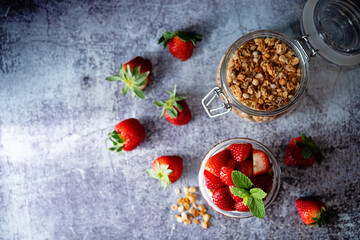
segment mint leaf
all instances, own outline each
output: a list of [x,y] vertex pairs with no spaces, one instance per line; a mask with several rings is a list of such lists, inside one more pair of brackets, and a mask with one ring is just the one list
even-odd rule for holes
[[257,199],[261,199],[260,200],[266,197],[267,193],[265,193],[262,189],[258,188],[253,188],[250,190],[250,194],[253,198]]
[[256,217],[261,218],[261,219],[265,217],[265,210],[263,201],[259,199],[256,199],[251,196],[250,196],[248,200],[248,204],[247,205],[252,214]]
[[230,190],[233,195],[234,193],[234,195],[242,198],[247,197],[250,195],[248,190],[241,188],[231,187]]
[[242,188],[249,189],[254,186],[253,185],[250,179],[245,175],[239,171],[236,171],[236,170],[232,172],[232,179],[234,183],[237,188]]

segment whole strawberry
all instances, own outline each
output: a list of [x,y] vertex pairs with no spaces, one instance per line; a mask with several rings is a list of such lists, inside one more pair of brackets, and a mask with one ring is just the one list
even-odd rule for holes
[[210,190],[215,190],[219,188],[224,186],[225,185],[221,180],[220,178],[211,173],[206,170],[204,172],[204,178],[206,187]]
[[229,150],[225,149],[221,151],[212,156],[206,163],[205,168],[208,171],[218,177],[220,177],[220,174],[222,167],[227,166],[228,162],[231,158],[231,156]]
[[320,226],[325,223],[328,223],[326,216],[326,212],[327,208],[325,204],[322,201],[313,199],[300,198],[296,200],[295,204],[298,212],[303,222],[307,225],[316,225]]
[[172,182],[173,183],[175,182],[181,177],[183,168],[183,159],[179,156],[161,156],[154,161],[152,165],[152,169],[150,169],[146,170],[147,174],[152,178],[157,179],[161,181],[161,185],[165,191],[167,186],[170,186]]
[[235,202],[232,198],[230,194],[230,192],[228,186],[225,186],[214,191],[213,196],[212,194],[212,199],[215,205],[221,209],[227,211],[231,211],[235,210]]
[[142,57],[138,56],[123,65],[121,65],[119,71],[119,75],[110,76],[105,79],[108,81],[121,81],[125,84],[122,90],[125,96],[130,89],[134,98],[136,96],[143,99],[146,97],[142,91],[148,84],[150,77],[150,73],[152,70],[152,65],[151,61]]
[[125,151],[130,151],[136,148],[144,139],[146,135],[145,129],[141,123],[135,118],[131,118],[122,121],[115,126],[114,131],[108,134],[109,138],[107,139],[113,143],[113,147],[110,147],[109,150],[118,152]]
[[162,111],[160,117],[160,118],[164,115],[167,120],[171,123],[175,125],[185,125],[189,123],[192,117],[191,112],[187,104],[184,99],[187,97],[177,96],[176,95],[176,83],[173,92],[167,91],[170,95],[170,98],[165,102],[159,101],[155,101],[155,105],[159,107],[162,107]]
[[322,159],[322,155],[320,151],[319,147],[314,144],[311,138],[306,136],[302,133],[301,132],[301,137],[297,137],[291,140],[287,147],[285,157],[285,164],[289,166],[307,167],[312,165],[316,160],[320,161]]
[[251,144],[247,143],[245,144],[231,144],[228,148],[231,153],[233,159],[239,162],[246,160],[249,156],[253,149]]
[[172,33],[165,31],[163,35],[159,40],[158,43],[163,43],[164,48],[168,47],[171,54],[176,58],[180,59],[181,61],[185,61],[191,57],[193,52],[193,48],[196,44],[197,41],[201,41],[202,39],[202,35],[196,33],[184,31],[180,31]]

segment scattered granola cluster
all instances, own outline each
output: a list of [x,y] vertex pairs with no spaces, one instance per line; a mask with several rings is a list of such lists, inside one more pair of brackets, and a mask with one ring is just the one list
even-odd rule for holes
[[[206,207],[202,204],[196,205],[197,198],[196,189],[195,187],[184,187],[184,191],[185,195],[184,197],[177,200],[177,204],[172,204],[171,209],[175,211],[177,210],[180,214],[176,214],[175,217],[178,222],[188,225],[192,223],[199,224],[200,222],[199,216],[202,216],[203,221],[201,223],[201,227],[207,229],[210,225],[210,216],[207,212]],[[175,188],[175,192],[179,195],[181,191],[179,188]]]
[[299,64],[299,60],[291,49],[284,43],[274,38],[258,38],[249,41],[238,48],[230,58],[227,67],[227,81],[231,91],[238,101],[248,107],[256,110],[265,111],[274,110],[283,106],[293,97],[300,85],[301,71]]

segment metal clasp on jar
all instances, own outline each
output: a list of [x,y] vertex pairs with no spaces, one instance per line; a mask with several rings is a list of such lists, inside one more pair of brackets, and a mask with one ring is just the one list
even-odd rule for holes
[[[229,113],[232,109],[232,107],[227,98],[220,87],[214,87],[202,100],[202,104],[205,110],[209,117],[213,118],[216,117]],[[219,97],[221,101],[222,105],[222,106],[212,109],[209,106],[211,103],[215,98],[215,97]],[[211,97],[211,98],[208,102],[207,100]],[[220,111],[224,109],[226,110],[224,111]],[[220,113],[215,113],[218,112]],[[212,94],[212,98],[211,96]]]
[[[308,39],[309,34],[301,36],[297,39],[294,39],[294,40],[298,45],[303,52],[304,52],[306,56],[306,60],[309,61],[311,57],[313,57],[318,53],[319,49],[317,49],[313,48]],[[310,50],[310,56],[309,54],[305,49],[301,43],[301,39],[306,45],[308,50]]]

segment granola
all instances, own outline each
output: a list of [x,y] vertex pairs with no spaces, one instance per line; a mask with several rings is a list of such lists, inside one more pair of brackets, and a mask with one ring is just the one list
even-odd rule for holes
[[232,93],[237,100],[244,105],[252,109],[260,111],[271,111],[283,107],[295,94],[300,85],[301,71],[299,59],[291,49],[284,43],[277,39],[268,37],[266,38],[258,38],[249,41],[238,48],[233,54],[228,61],[226,72],[227,76],[227,82]]

